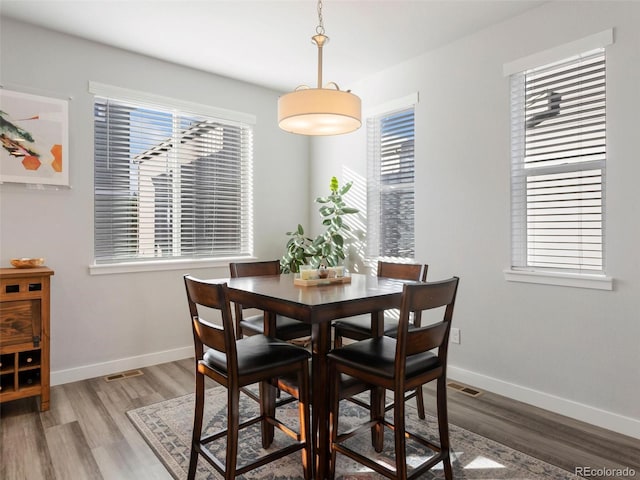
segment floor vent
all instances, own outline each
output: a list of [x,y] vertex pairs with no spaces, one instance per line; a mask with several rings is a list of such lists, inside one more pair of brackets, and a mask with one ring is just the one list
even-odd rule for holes
[[143,372],[141,370],[137,369],[138,370],[132,370],[107,376],[108,377],[104,377],[105,381],[108,382],[139,376],[143,375]]
[[476,397],[482,394],[482,392],[476,389],[463,385],[453,382],[449,382],[448,387],[458,391],[472,397]]

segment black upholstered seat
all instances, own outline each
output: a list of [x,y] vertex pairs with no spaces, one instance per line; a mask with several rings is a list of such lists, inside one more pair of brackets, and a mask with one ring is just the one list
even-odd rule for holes
[[[251,375],[289,364],[296,361],[300,361],[310,356],[309,352],[287,342],[261,335],[254,335],[236,341],[237,361],[237,375]],[[208,367],[223,373],[228,373],[227,360],[227,354],[214,349],[208,349],[203,356],[203,362]]]
[[[311,330],[309,325],[291,318],[278,315],[276,317],[276,338],[284,340],[291,340],[311,336]],[[246,335],[264,334],[264,319],[263,315],[254,315],[252,316],[243,318],[237,323]]]
[[[371,321],[371,317],[368,315],[360,315],[358,316],[336,321],[333,328],[339,328],[339,338],[343,337],[353,339],[361,339],[370,338],[372,334]],[[386,315],[384,321],[384,335],[391,336],[395,336],[398,326],[398,322],[397,318]]]
[[[388,378],[393,378],[396,371],[396,340],[389,337],[378,337],[380,338],[368,339],[353,343],[341,348],[339,352],[341,362],[346,366],[357,368],[372,375],[378,375]],[[431,352],[422,352],[406,357],[405,374],[409,379],[426,370],[436,368],[441,365],[438,356]]]

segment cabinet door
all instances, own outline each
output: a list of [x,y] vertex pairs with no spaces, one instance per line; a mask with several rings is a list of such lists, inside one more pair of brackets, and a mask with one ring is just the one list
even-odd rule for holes
[[33,343],[35,347],[39,345],[41,334],[41,317],[40,300],[34,299],[32,300],[20,300],[3,302],[0,311],[0,335],[2,346],[25,343]]

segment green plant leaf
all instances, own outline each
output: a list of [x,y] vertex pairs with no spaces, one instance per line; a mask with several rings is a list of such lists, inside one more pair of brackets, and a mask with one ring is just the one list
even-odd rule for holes
[[351,189],[353,182],[348,182],[339,190],[340,195],[344,195]]
[[324,206],[319,210],[322,215],[326,217],[331,215],[334,213],[335,209],[334,207]]
[[350,207],[344,207],[341,209],[344,214],[352,214],[359,213],[360,210],[356,208]]

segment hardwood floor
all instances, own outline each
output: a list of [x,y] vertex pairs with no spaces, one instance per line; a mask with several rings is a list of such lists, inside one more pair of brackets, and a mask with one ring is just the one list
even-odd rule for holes
[[[471,431],[579,475],[580,471],[575,470],[580,467],[592,469],[588,478],[608,479],[613,478],[640,479],[640,440],[619,434],[582,422],[497,395],[487,391],[476,397],[471,397],[460,392],[449,389],[448,398],[449,418],[450,422]],[[595,475],[592,471],[607,469],[625,469],[633,470],[632,476]],[[433,413],[431,406],[435,401],[435,389],[430,386],[424,387],[426,410]]]
[[[194,387],[192,358],[142,369],[144,374],[107,382],[103,377],[52,387],[51,392],[51,410],[41,413],[34,397],[0,405],[0,478],[4,480],[61,480],[108,479],[119,480],[172,479],[127,418],[128,410],[193,392]],[[474,399],[456,390],[449,390],[450,422],[573,472],[576,467],[589,467],[595,470],[627,467],[635,471],[635,477],[615,477],[640,479],[640,441],[626,437],[487,392]],[[428,410],[433,401],[433,388],[425,387],[425,399]],[[601,475],[588,478],[613,478]]]

